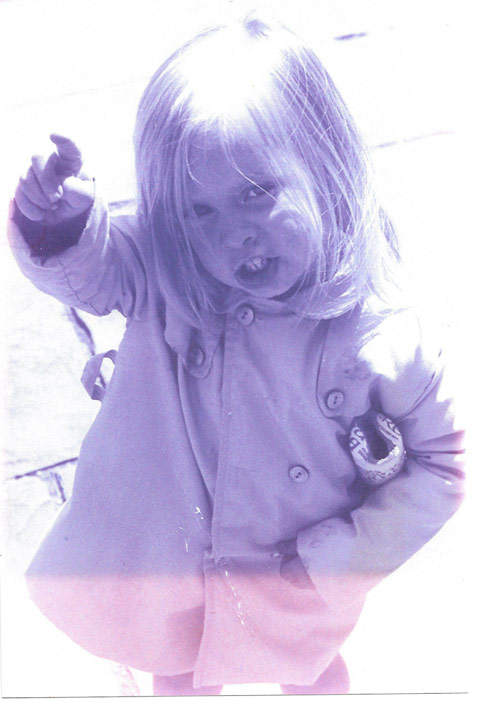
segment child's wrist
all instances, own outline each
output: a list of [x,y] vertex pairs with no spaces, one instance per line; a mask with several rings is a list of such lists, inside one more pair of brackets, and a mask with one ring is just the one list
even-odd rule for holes
[[59,223],[51,225],[44,222],[31,220],[22,213],[14,199],[14,205],[12,219],[18,227],[24,239],[31,249],[31,255],[46,258],[57,254],[78,243],[84,230],[93,205],[74,217]]

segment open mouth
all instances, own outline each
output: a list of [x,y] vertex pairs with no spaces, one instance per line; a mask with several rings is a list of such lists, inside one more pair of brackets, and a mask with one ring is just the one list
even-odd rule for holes
[[238,281],[247,286],[259,286],[267,283],[275,274],[278,262],[278,258],[272,257],[254,256],[241,265],[237,270],[235,275]]

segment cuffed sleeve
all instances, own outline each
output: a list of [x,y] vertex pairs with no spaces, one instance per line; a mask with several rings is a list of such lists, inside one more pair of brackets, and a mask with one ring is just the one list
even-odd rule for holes
[[19,209],[14,200],[12,219],[19,229],[30,248],[32,257],[38,256],[43,263],[49,258],[77,244],[81,235],[85,228],[91,208],[68,221],[50,227],[46,224],[29,220]]
[[96,315],[105,315],[116,309],[127,317],[138,316],[146,303],[147,295],[144,254],[139,242],[140,234],[135,217],[125,216],[110,219],[107,205],[97,196],[90,211],[77,222],[71,221],[64,226],[59,225],[57,233],[38,231],[34,225],[28,233],[22,225],[14,202],[11,203],[8,231],[10,244],[15,258],[24,275],[29,278],[38,289],[55,297],[66,305],[78,308]]

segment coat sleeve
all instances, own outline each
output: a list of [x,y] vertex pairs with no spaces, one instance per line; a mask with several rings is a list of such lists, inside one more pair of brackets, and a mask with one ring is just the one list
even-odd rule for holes
[[407,454],[404,468],[397,476],[380,486],[371,489],[362,505],[343,517],[335,516],[307,528],[299,533],[297,541],[298,552],[316,588],[325,601],[332,605],[351,605],[383,578],[401,565],[430,539],[456,511],[463,497],[463,432],[456,413],[449,371],[444,365],[443,354],[433,343],[419,345],[414,353],[392,365],[393,373],[385,373],[377,378],[376,395],[383,413],[395,420],[402,433]]
[[19,226],[19,219],[15,217],[15,202],[11,204],[8,226],[9,241],[15,258],[22,272],[40,290],[55,297],[66,305],[84,310],[95,315],[105,315],[116,309],[126,316],[138,316],[145,305],[147,293],[144,257],[138,244],[139,229],[135,217],[123,216],[111,219],[107,207],[97,196],[85,222],[83,231],[78,238],[73,231],[65,238],[66,246],[53,246],[49,255],[33,244]]

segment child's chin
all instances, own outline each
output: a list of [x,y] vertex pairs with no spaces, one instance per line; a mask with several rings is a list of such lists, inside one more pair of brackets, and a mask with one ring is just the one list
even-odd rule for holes
[[279,298],[277,299],[284,299],[293,292],[295,286],[284,283],[285,284],[269,284],[258,288],[240,287],[246,292],[256,298],[271,299]]

